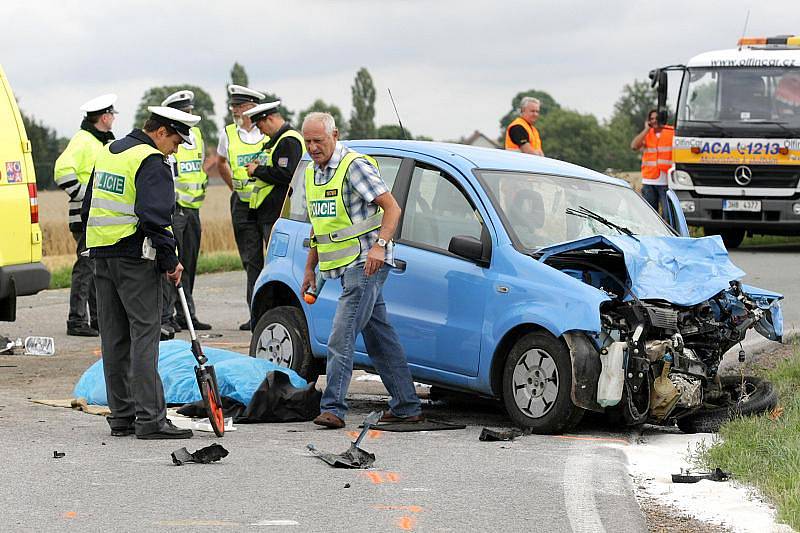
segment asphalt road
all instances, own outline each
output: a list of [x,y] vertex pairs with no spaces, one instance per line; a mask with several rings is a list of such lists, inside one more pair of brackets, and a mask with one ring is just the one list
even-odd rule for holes
[[[66,398],[83,370],[99,356],[97,339],[78,339],[64,336],[68,292],[62,289],[20,299],[18,322],[0,324],[0,332],[9,336],[44,335],[55,337],[58,354],[53,357],[0,356],[0,450],[3,455],[0,494],[4,531],[50,531],[233,530],[372,531],[415,530],[419,531],[512,530],[598,532],[646,530],[619,445],[636,445],[630,435],[613,433],[589,421],[570,436],[527,436],[511,442],[487,443],[477,441],[482,426],[505,427],[510,422],[494,403],[473,402],[448,404],[425,402],[424,411],[430,417],[465,423],[466,430],[417,433],[373,432],[362,446],[377,455],[375,469],[368,471],[333,470],[305,450],[309,442],[326,451],[345,451],[358,421],[371,410],[385,407],[385,398],[374,382],[354,381],[351,391],[352,410],[346,431],[321,431],[310,423],[242,425],[221,440],[200,433],[190,441],[150,442],[111,437],[102,417],[30,403],[29,398]],[[223,337],[205,340],[207,344],[245,352],[250,336],[235,329],[245,317],[243,274],[232,273],[201,276],[196,290],[199,318],[211,322]],[[746,282],[785,293],[787,300],[784,310],[787,326],[800,324],[797,266],[799,246],[733,252],[733,261],[749,273]],[[190,451],[220,441],[231,453],[217,464],[172,466],[169,453],[185,444]],[[65,452],[65,458],[53,459],[53,451]]]

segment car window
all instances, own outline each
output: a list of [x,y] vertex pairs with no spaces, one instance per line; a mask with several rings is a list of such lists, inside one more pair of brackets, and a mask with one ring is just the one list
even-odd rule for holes
[[[308,160],[302,160],[294,173],[289,193],[284,204],[282,212],[282,217],[304,222],[308,221],[307,210],[305,202],[305,170],[309,162]],[[373,156],[377,162],[382,179],[390,190],[392,189],[402,162],[402,158],[386,156]]]
[[458,235],[472,236],[480,240],[482,225],[474,208],[468,199],[456,185],[455,180],[439,169],[417,164],[413,173],[405,209],[400,239],[432,247],[446,251],[452,237]]

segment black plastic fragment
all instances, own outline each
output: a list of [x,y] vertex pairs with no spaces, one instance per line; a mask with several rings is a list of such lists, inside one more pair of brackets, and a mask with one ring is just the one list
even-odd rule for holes
[[383,415],[383,411],[376,411],[369,414],[364,421],[363,428],[355,441],[351,443],[349,449],[340,454],[327,453],[319,450],[312,444],[307,445],[308,450],[313,454],[318,457],[331,466],[336,468],[366,469],[371,467],[375,461],[375,455],[365,451],[358,447],[370,428],[374,427]]
[[65,452],[54,451],[53,454],[53,458],[56,459],[62,458],[66,456]]
[[200,449],[191,454],[185,447],[176,450],[171,453],[172,460],[174,464],[179,466],[191,462],[203,464],[208,464],[212,462],[218,461],[230,454],[225,448],[215,443],[211,445]]
[[719,468],[715,468],[715,470],[711,472],[700,473],[692,474],[687,471],[679,474],[672,474],[672,479],[673,483],[696,483],[704,479],[707,479],[713,481],[726,481],[730,479],[731,474],[722,470]]
[[514,428],[506,430],[494,430],[487,428],[483,428],[479,438],[480,441],[485,441],[489,442],[498,441],[511,441],[518,437],[522,436],[524,434],[522,430]]

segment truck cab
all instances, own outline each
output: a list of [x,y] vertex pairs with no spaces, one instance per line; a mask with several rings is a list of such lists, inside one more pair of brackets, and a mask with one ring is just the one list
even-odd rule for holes
[[28,138],[13,94],[4,72],[0,66],[0,321],[14,321],[16,317],[16,297],[34,294],[48,287],[51,275],[41,262],[42,250],[42,233],[40,229],[36,181],[31,154],[31,144]]
[[682,76],[677,106],[673,152],[674,167],[669,175],[669,187],[676,192],[689,225],[704,227],[705,235],[720,234],[728,248],[737,248],[746,234],[800,235],[800,59],[800,37],[783,37],[769,38],[742,38],[735,49],[707,52],[694,57],[685,65],[666,67],[651,74],[658,86],[660,109],[665,104],[666,76],[658,74],[667,70],[681,70]]

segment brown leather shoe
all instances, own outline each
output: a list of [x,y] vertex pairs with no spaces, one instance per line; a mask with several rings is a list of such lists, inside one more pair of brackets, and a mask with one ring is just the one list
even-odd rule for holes
[[345,424],[344,420],[329,412],[323,412],[313,420],[313,423],[330,429],[337,429],[344,428]]
[[407,417],[400,417],[395,415],[390,412],[386,412],[379,420],[379,423],[412,423],[421,422],[425,421],[425,417],[421,414]]

